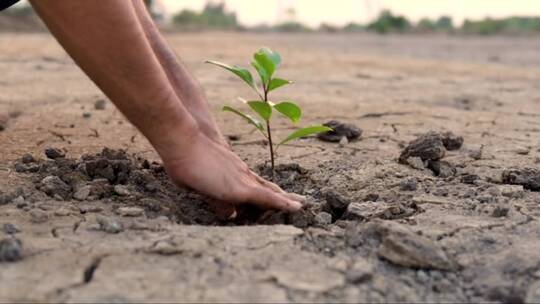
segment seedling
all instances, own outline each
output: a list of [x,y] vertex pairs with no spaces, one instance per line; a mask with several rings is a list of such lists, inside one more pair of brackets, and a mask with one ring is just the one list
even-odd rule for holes
[[274,77],[275,72],[279,67],[281,63],[281,57],[278,53],[266,48],[262,48],[255,53],[251,64],[256,71],[260,78],[260,84],[255,81],[250,71],[244,68],[236,66],[231,66],[220,62],[212,61],[206,62],[225,69],[233,73],[244,81],[257,95],[258,99],[248,101],[244,99],[240,98],[240,100],[249,106],[251,110],[257,114],[264,122],[264,124],[258,119],[248,114],[246,114],[230,106],[224,106],[223,111],[231,112],[241,117],[256,128],[268,141],[272,172],[275,166],[275,153],[280,146],[290,141],[298,139],[306,136],[323,132],[331,131],[332,129],[322,125],[316,125],[304,128],[299,128],[275,145],[272,135],[272,131],[270,122],[274,110],[287,118],[295,125],[299,123],[302,115],[302,110],[297,104],[291,101],[284,101],[276,103],[269,100],[269,93],[293,82],[285,79]]

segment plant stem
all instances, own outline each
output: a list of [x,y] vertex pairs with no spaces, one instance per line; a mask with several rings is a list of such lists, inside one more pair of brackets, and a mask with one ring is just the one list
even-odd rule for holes
[[[273,175],[274,173],[275,165],[274,154],[274,150],[272,137],[271,130],[270,122],[268,119],[266,122],[269,145],[271,161],[271,170]],[[264,94],[264,100],[267,104],[268,102],[268,88],[264,85],[263,84]]]
[[267,125],[267,131],[269,144],[271,160],[271,166],[272,172],[273,174],[275,166],[274,155],[273,144],[271,132],[270,121],[266,121]]

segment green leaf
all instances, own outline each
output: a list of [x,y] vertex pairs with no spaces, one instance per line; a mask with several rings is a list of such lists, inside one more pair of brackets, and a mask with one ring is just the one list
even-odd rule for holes
[[272,107],[267,103],[263,101],[250,101],[246,103],[251,107],[251,109],[254,111],[258,114],[266,121],[270,120],[272,113]]
[[224,106],[221,110],[231,112],[245,119],[246,121],[254,126],[260,131],[264,134],[265,134],[264,127],[262,123],[257,119],[249,115],[243,113],[233,108],[228,106]]
[[253,77],[249,70],[236,66],[231,66],[220,62],[214,61],[206,61],[206,63],[212,64],[218,66],[227,70],[233,73],[242,79],[249,85],[253,88],[255,88],[255,84],[253,78]]
[[274,73],[276,69],[276,66],[272,60],[265,53],[259,51],[259,52],[255,53],[254,56],[254,60],[255,60],[253,64],[258,66],[263,69],[267,77],[266,81],[263,83],[266,85],[268,84],[268,80],[271,79],[271,78]]
[[281,57],[279,53],[275,52],[268,48],[264,47],[259,50],[259,53],[264,53],[267,57],[271,59],[277,69],[280,66],[281,62]]
[[258,62],[253,60],[252,65],[254,67],[261,79],[263,86],[266,87],[269,82],[269,78],[270,80],[267,70]]
[[315,126],[308,127],[301,129],[297,130],[289,135],[289,136],[278,144],[278,146],[282,145],[290,141],[303,137],[314,134],[325,132],[332,131],[332,129],[328,127],[321,125],[317,125]]
[[302,114],[301,108],[299,106],[292,102],[282,102],[273,106],[276,110],[288,118],[294,123],[298,123],[300,121]]
[[267,48],[261,48],[258,52],[254,54],[254,60],[256,60],[252,64],[257,70],[265,87],[267,87],[275,71],[279,66],[281,62],[281,58],[279,54]]
[[285,85],[290,84],[293,82],[288,80],[277,78],[272,78],[270,82],[268,87],[268,91],[271,91],[281,87]]

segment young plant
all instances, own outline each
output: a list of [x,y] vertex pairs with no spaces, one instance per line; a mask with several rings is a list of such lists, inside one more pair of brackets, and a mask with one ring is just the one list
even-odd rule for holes
[[275,103],[269,100],[269,93],[293,82],[273,76],[281,63],[281,57],[278,53],[266,48],[262,48],[255,53],[251,64],[256,71],[260,78],[260,85],[255,81],[250,71],[244,68],[236,66],[232,66],[216,61],[208,61],[206,62],[225,69],[231,72],[243,80],[257,95],[258,99],[249,101],[240,99],[252,109],[264,122],[264,124],[258,119],[229,106],[224,106],[223,111],[231,112],[241,117],[256,128],[268,141],[272,172],[275,166],[275,151],[282,145],[290,141],[306,136],[323,132],[331,131],[332,129],[322,125],[316,125],[296,130],[280,141],[275,146],[270,122],[274,110],[287,118],[294,124],[299,123],[302,115],[302,110],[297,104],[291,101],[284,101]]

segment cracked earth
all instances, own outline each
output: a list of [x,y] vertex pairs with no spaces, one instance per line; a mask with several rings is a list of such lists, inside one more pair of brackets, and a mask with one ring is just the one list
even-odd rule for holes
[[[296,82],[281,93],[305,107],[304,125],[336,120],[362,128],[360,139],[336,143],[307,138],[282,148],[278,161],[281,165],[276,178],[284,188],[309,197],[309,205],[300,214],[290,215],[245,208],[234,221],[221,221],[207,205],[204,196],[171,186],[150,146],[88,80],[48,34],[1,33],[0,38],[0,216],[0,302],[489,302],[511,303],[540,302],[540,107],[539,41],[523,38],[471,38],[427,36],[383,36],[306,34],[290,35],[219,34],[168,34],[168,39],[205,87],[219,123],[237,153],[253,168],[264,173],[265,147],[237,118],[219,112],[220,107],[250,93],[235,81],[201,62],[210,58],[238,64],[263,44],[279,51],[286,60],[280,75]],[[286,121],[276,126],[278,137],[289,132]]]

